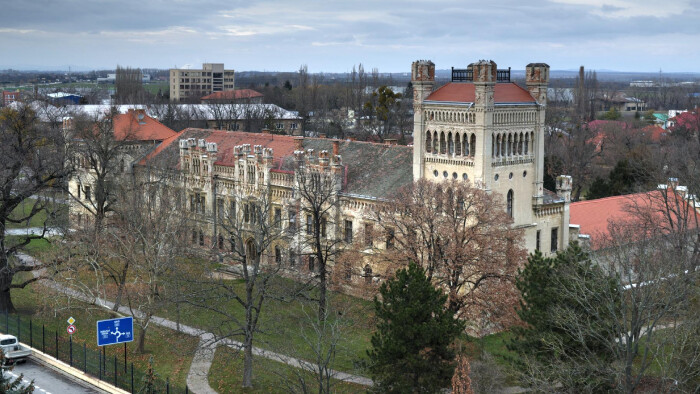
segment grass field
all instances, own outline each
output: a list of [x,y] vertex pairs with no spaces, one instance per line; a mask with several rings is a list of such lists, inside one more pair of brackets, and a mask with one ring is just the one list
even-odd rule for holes
[[[311,360],[314,356],[312,346],[316,338],[310,325],[317,313],[317,306],[316,302],[297,299],[290,301],[281,301],[271,297],[263,304],[259,323],[260,331],[256,336],[254,345],[266,349],[294,357]],[[331,307],[335,312],[329,319],[338,322],[341,335],[333,368],[348,372],[356,372],[356,363],[365,358],[365,353],[370,345],[370,338],[374,327],[372,306],[370,302],[338,293],[331,293],[329,298]],[[228,324],[227,319],[208,310],[183,303],[180,313],[182,323],[215,332]],[[225,300],[211,301],[210,306],[230,312],[239,319],[243,319],[243,308],[233,299]],[[295,284],[289,279],[275,278],[275,286],[277,296]],[[157,313],[161,316],[175,320],[177,315],[172,307]],[[231,281],[230,284],[239,292],[243,291],[244,283],[240,281]],[[230,339],[243,340],[241,335],[233,335]]]
[[[304,381],[305,386],[312,392],[317,391],[318,385],[314,380],[314,376],[309,372],[303,372],[281,363],[259,357],[254,360],[253,375],[253,388],[246,390],[241,389],[242,380],[243,360],[242,353],[227,347],[218,347],[209,375],[210,386],[215,390],[221,393],[243,392],[250,393],[279,393],[302,392],[302,386],[299,382]],[[366,387],[345,382],[335,380],[331,383],[333,392],[340,393],[360,393],[366,391]]]
[[[66,224],[67,220],[68,210],[67,205],[59,203],[54,204],[49,202],[47,208],[38,212],[28,220],[19,223],[7,222],[6,225],[7,229],[37,227],[43,227],[45,223],[48,227],[61,226]],[[28,215],[32,210],[36,202],[36,199],[27,198],[12,212],[11,219],[22,219]]]

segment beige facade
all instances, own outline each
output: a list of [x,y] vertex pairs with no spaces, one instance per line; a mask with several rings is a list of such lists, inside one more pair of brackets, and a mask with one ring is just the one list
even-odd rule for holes
[[[269,218],[289,231],[290,236],[281,244],[273,245],[266,258],[281,259],[291,271],[302,274],[313,272],[313,257],[304,242],[307,211],[299,196],[298,171],[312,170],[333,180],[333,191],[327,202],[327,240],[342,240],[337,247],[352,243],[366,248],[366,252],[386,247],[384,239],[372,239],[366,246],[365,229],[372,224],[372,210],[403,187],[420,178],[441,182],[447,180],[468,181],[488,191],[502,195],[515,226],[524,229],[526,249],[530,252],[539,249],[546,255],[564,248],[569,242],[569,212],[571,177],[558,177],[556,193],[543,189],[544,125],[549,67],[545,64],[529,64],[526,69],[526,89],[510,82],[509,71],[497,70],[495,62],[480,61],[463,70],[454,70],[453,81],[435,90],[435,65],[427,60],[412,63],[412,80],[414,88],[414,145],[404,146],[270,134],[201,129],[187,129],[158,147],[150,157],[179,174],[176,178],[186,194],[188,203],[185,209],[192,218],[191,242],[226,253],[227,247],[216,213],[232,209],[241,217],[245,217],[246,206],[264,198],[270,202]],[[358,266],[349,275],[372,282],[383,267]]]
[[439,181],[447,179],[469,180],[480,187],[502,195],[515,225],[525,230],[525,241],[528,252],[538,249],[547,254],[565,247],[569,239],[569,210],[571,183],[571,177],[559,177],[557,194],[543,189],[544,163],[544,128],[547,85],[549,81],[549,66],[539,63],[529,64],[526,68],[526,90],[510,82],[510,70],[498,70],[494,61],[482,61],[471,64],[466,70],[453,70],[453,81],[433,92],[435,67],[431,61],[417,61],[412,64],[412,81],[414,88],[414,128],[413,173],[414,179],[423,178]]
[[234,90],[234,70],[226,70],[223,63],[204,63],[201,69],[170,69],[170,100],[175,102],[190,101],[200,102],[200,98],[215,92],[228,91]]

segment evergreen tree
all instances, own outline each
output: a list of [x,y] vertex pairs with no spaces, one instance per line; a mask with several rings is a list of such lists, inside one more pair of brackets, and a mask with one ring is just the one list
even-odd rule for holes
[[[614,380],[609,365],[613,356],[609,354],[610,342],[619,337],[614,331],[614,310],[601,308],[592,315],[586,304],[586,294],[601,292],[615,293],[617,288],[614,279],[592,264],[588,253],[574,242],[565,250],[558,253],[556,257],[545,257],[538,251],[530,256],[526,265],[519,273],[515,284],[522,294],[518,315],[527,326],[514,329],[515,336],[508,348],[519,353],[529,362],[536,363],[541,372],[552,381],[564,384],[568,390],[604,392],[611,387]],[[562,317],[574,316],[593,322],[589,332],[570,332]],[[533,370],[533,365],[520,365],[524,369]]]
[[6,372],[11,370],[15,367],[12,365],[6,365],[6,361],[4,353],[0,349],[0,393],[17,394],[29,394],[34,392],[34,384],[33,380],[29,385],[24,386],[21,382],[25,376],[21,375],[14,379]]
[[379,392],[397,393],[420,392],[437,392],[449,386],[454,369],[455,352],[451,347],[453,340],[464,330],[464,324],[446,309],[447,296],[433,286],[423,270],[414,263],[410,263],[408,268],[399,270],[394,278],[382,284],[380,288],[381,301],[375,297],[374,304],[378,321],[377,330],[371,339],[372,349],[367,352],[370,360],[369,371],[375,382],[375,390]]

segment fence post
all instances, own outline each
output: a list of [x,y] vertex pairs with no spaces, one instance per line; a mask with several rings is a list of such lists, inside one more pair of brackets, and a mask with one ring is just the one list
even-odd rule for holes
[[45,344],[45,326],[46,325],[42,324],[42,352],[45,353],[46,353]]
[[133,394],[134,392],[134,365],[132,361],[131,366],[131,393]]
[[69,365],[72,367],[73,356],[72,335],[69,335]]
[[117,357],[115,354],[114,359],[114,386],[117,387]]
[[17,334],[18,342],[21,342],[21,325],[20,314],[17,314]]
[[169,377],[166,377],[166,394],[169,394],[170,392],[169,381]]
[[58,331],[55,331],[55,336],[56,354],[56,358],[57,360],[59,359],[59,355],[58,338]]
[[86,342],[84,342],[84,372],[87,373],[87,357],[86,346]]
[[30,328],[30,347],[34,348],[33,347],[33,327],[31,317],[29,322]]

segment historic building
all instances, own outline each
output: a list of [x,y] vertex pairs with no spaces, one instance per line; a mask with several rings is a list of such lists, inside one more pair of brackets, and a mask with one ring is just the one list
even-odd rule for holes
[[435,91],[435,65],[429,61],[417,61],[412,64],[412,81],[414,88],[413,179],[425,178],[437,181],[450,178],[468,180],[490,191],[501,194],[506,202],[506,208],[516,226],[525,229],[525,240],[528,251],[554,252],[569,244],[569,205],[572,179],[561,175],[557,180],[557,194],[544,189],[544,127],[550,66],[542,63],[531,63],[526,66],[526,90],[510,81],[510,69],[498,70],[495,62],[483,60],[472,64],[466,69],[452,69],[452,80]]
[[[493,61],[479,61],[464,69],[452,69],[452,81],[435,90],[435,65],[429,61],[417,61],[412,64],[412,81],[414,88],[414,145],[407,146],[273,134],[190,128],[164,140],[140,162],[153,161],[178,173],[177,180],[186,195],[187,206],[184,210],[193,218],[191,242],[225,251],[228,246],[216,218],[224,209],[247,218],[252,209],[248,202],[264,196],[270,203],[274,222],[297,232],[288,245],[274,245],[274,258],[313,270],[313,259],[301,242],[305,228],[308,234],[310,224],[298,191],[299,172],[312,170],[333,180],[324,234],[347,243],[362,242],[374,248],[386,247],[384,239],[368,239],[362,235],[372,226],[371,209],[414,180],[424,178],[437,182],[448,180],[470,182],[493,193],[501,194],[515,225],[525,230],[525,247],[531,252],[537,249],[548,255],[566,246],[570,237],[569,212],[571,177],[558,177],[556,193],[543,188],[544,125],[549,67],[541,62],[526,66],[526,89],[510,81],[510,70],[498,70]],[[366,266],[359,272],[366,277],[372,277],[372,267]]]

